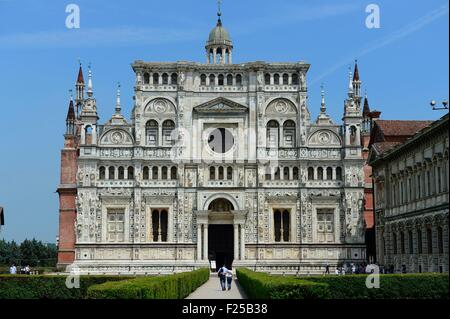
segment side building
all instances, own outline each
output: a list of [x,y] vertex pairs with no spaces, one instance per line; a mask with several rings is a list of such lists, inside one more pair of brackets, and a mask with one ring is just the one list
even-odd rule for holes
[[392,271],[399,272],[448,272],[448,230],[449,208],[448,178],[449,164],[448,160],[449,138],[448,114],[436,121],[374,121],[370,143],[369,163],[372,167],[373,171],[377,252],[377,262]]

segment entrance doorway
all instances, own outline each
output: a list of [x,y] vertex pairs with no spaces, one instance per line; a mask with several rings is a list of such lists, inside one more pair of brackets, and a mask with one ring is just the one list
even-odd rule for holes
[[209,260],[216,260],[216,268],[218,269],[224,265],[229,269],[231,269],[233,261],[234,255],[234,240],[233,231],[234,233],[233,225],[209,225],[208,234],[208,254]]

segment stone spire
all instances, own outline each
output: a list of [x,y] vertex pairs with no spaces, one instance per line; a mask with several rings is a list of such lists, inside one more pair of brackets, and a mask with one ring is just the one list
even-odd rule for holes
[[325,97],[325,93],[323,83],[321,86],[321,113],[325,113],[326,112]]
[[355,60],[355,64],[354,68],[353,77],[352,83],[354,96],[357,98],[360,98],[361,96],[361,84],[358,67],[357,60]]
[[207,42],[205,47],[206,51],[207,64],[232,64],[232,58],[233,44],[228,32],[223,26],[221,18],[222,14],[221,7],[221,0],[218,0],[218,20],[216,26],[211,31]]
[[92,73],[90,64],[89,63],[88,70],[88,82],[87,95],[90,97],[92,97],[93,93],[92,76]]
[[120,91],[120,87],[121,87],[120,83],[118,83],[116,97],[116,109],[115,107],[116,114],[120,114],[121,112],[121,104]]
[[349,78],[348,90],[348,94],[349,96],[353,96],[354,92],[353,89],[352,72],[350,67],[349,66],[349,70],[348,74]]
[[73,99],[72,90],[70,90],[70,99],[67,116],[66,119],[66,134],[69,135],[74,135],[75,133],[75,118],[76,120],[75,112],[74,103]]
[[84,80],[82,67],[82,63],[80,61],[79,66],[79,70],[75,86],[76,90],[76,98],[75,102],[76,106],[76,111],[77,117],[84,104],[84,91],[85,85]]

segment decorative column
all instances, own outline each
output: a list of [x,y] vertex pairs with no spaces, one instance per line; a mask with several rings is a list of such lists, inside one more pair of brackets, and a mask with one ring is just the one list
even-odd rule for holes
[[204,234],[203,243],[203,258],[204,260],[208,260],[208,224],[205,224],[203,225],[204,229],[203,236]]
[[232,64],[232,52],[230,49],[228,59],[228,64]]
[[213,51],[213,64],[216,65],[217,63],[217,48],[214,48]]
[[201,260],[202,258],[202,249],[201,251],[202,244],[201,240],[202,232],[202,224],[197,224],[197,260]]
[[239,258],[239,224],[234,224],[234,260],[238,260]]
[[241,224],[240,227],[240,260],[245,260],[245,228],[244,224]]

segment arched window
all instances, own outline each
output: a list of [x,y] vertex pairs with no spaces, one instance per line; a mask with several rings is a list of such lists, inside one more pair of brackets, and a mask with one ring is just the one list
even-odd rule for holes
[[265,76],[265,85],[270,85],[270,82],[271,78],[270,74],[266,73]]
[[218,77],[218,84],[219,86],[223,86],[224,84],[224,75],[222,74],[221,73]]
[[289,242],[290,238],[290,214],[288,210],[284,210],[282,211],[278,209],[277,208],[274,212],[274,238],[275,242]]
[[100,180],[104,180],[106,177],[106,171],[104,166],[101,166],[99,169],[99,178]]
[[274,180],[280,180],[280,167],[276,167],[275,170],[274,176]]
[[397,251],[397,234],[395,233],[393,233],[393,253],[395,254],[399,253]]
[[219,167],[218,170],[218,176],[219,174],[218,178],[219,180],[223,180],[224,178],[224,169],[223,167]]
[[285,210],[283,211],[282,220],[282,225],[283,235],[282,237],[284,242],[289,242],[290,238],[290,216],[289,211]]
[[423,230],[419,229],[417,231],[417,250],[418,254],[422,254],[423,252],[423,248],[422,244],[423,246],[422,239],[422,231]]
[[332,172],[332,168],[330,167],[328,167],[326,171],[327,176],[327,180],[331,180],[333,179]]
[[173,73],[171,76],[171,84],[173,85],[177,85],[178,83],[178,77],[177,73]]
[[215,180],[215,175],[216,169],[213,165],[209,170],[210,170],[210,175],[209,179],[211,180]]
[[233,169],[232,167],[228,167],[227,170],[227,180],[232,180],[233,178]]
[[144,84],[149,84],[150,82],[150,77],[149,73],[145,72],[147,73],[144,73]]
[[167,242],[168,238],[167,240],[168,219],[168,214],[167,210],[162,210],[160,213],[160,223],[161,237],[161,241],[163,242]]
[[413,235],[412,231],[408,231],[408,240],[409,254],[411,254],[411,256],[414,252],[413,239]]
[[401,250],[401,254],[405,254],[405,236],[403,231],[401,231],[400,234],[400,238]]
[[356,138],[356,134],[357,130],[355,126],[351,126],[349,130],[350,132],[350,144],[352,145],[356,145],[357,143]]
[[124,171],[125,171],[124,167],[120,166],[118,169],[118,178],[119,180],[123,180],[124,178]]
[[149,180],[149,167],[145,166],[143,169],[143,180]]
[[274,83],[275,85],[279,85],[280,83],[280,76],[279,74],[275,74],[274,77]]
[[92,143],[92,126],[89,125],[85,127],[85,144],[87,145],[91,145]]
[[156,209],[152,211],[152,232],[153,238],[151,239],[155,242],[158,242],[160,237],[160,227],[159,229],[160,221],[160,215],[159,210],[156,210]]
[[293,178],[294,180],[298,180],[299,178],[299,171],[298,167],[294,167],[293,170]]
[[237,86],[241,86],[242,84],[242,75],[238,74],[237,76],[236,74],[236,84]]
[[177,167],[173,166],[171,169],[171,180],[176,180],[177,178]]
[[157,73],[153,73],[153,83],[154,85],[158,85],[159,83],[159,74]]
[[270,147],[278,147],[279,145],[279,125],[277,121],[273,120],[272,120],[268,122],[267,127],[267,146]]
[[129,168],[128,166],[127,173],[127,179],[131,180],[134,179],[134,169],[131,165]]
[[233,84],[233,76],[230,74],[228,74],[227,77],[227,86],[232,86]]
[[272,178],[271,170],[270,167],[266,167],[265,178],[266,181],[270,181]]
[[206,82],[207,76],[204,74],[203,73],[200,77],[201,83],[202,86],[206,86]]
[[283,179],[285,180],[289,180],[289,169],[288,167],[284,167],[283,170]]
[[295,147],[296,142],[295,141],[296,130],[295,126],[295,122],[291,120],[288,120],[284,122],[283,126],[284,146],[287,147]]
[[428,254],[432,254],[433,252],[432,235],[432,231],[431,228],[427,228],[427,252]]
[[309,167],[308,170],[308,180],[314,180],[314,169],[313,167]]
[[152,179],[154,180],[158,180],[159,178],[159,172],[158,167],[154,166],[153,168],[152,166]]
[[274,213],[274,236],[275,242],[280,242],[281,240],[281,212],[278,210],[277,209]]
[[283,85],[288,85],[289,83],[289,75],[287,74],[283,74]]
[[152,146],[158,146],[158,124],[155,120],[151,120],[146,123],[146,131],[147,145]]
[[444,252],[444,246],[443,233],[443,229],[440,225],[437,229],[438,235],[438,252],[439,254],[443,254]]
[[164,73],[162,76],[162,83],[163,85],[167,85],[169,81],[169,77],[167,73]]
[[171,146],[174,144],[174,140],[172,138],[172,132],[173,132],[175,128],[175,124],[174,121],[170,120],[166,120],[165,122],[164,120],[162,131],[163,137],[164,141],[163,139],[164,146]]
[[317,179],[319,180],[323,180],[324,176],[323,175],[323,168],[321,167],[320,166],[317,170]]
[[161,179],[163,180],[167,180],[168,178],[168,168],[164,166],[163,168],[162,166],[162,174]]
[[110,166],[108,169],[108,179],[110,180],[114,180],[115,178],[115,168],[114,166]]
[[342,169],[341,167],[337,167],[336,170],[336,180],[341,181],[342,181]]
[[210,83],[209,82],[210,86],[215,86],[215,75],[213,74],[212,73],[209,77]]
[[294,73],[292,76],[292,85],[299,85],[299,78],[298,74]]

